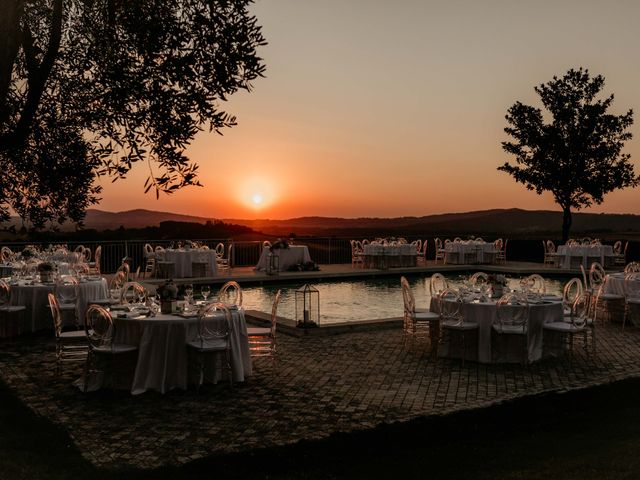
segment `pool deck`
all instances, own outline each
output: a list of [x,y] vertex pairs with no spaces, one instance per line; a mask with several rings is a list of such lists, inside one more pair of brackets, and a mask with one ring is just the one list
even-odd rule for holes
[[230,389],[228,384],[206,385],[200,392],[175,390],[163,395],[153,392],[133,396],[124,391],[103,391],[84,395],[71,383],[82,375],[82,365],[66,364],[61,375],[55,375],[54,336],[40,334],[0,340],[0,376],[18,398],[39,415],[64,428],[87,460],[104,469],[149,469],[165,465],[181,465],[197,459],[236,452],[249,454],[257,449],[290,445],[297,442],[328,438],[337,433],[367,430],[380,425],[480,408],[519,398],[552,392],[559,393],[605,384],[621,379],[640,376],[640,328],[598,325],[598,358],[587,357],[579,347],[572,358],[549,359],[525,366],[517,364],[489,365],[432,358],[425,354],[427,347],[420,343],[410,346],[403,345],[401,328],[352,332],[342,335],[295,337],[281,334],[278,338],[278,364],[275,370],[268,360],[254,362],[254,376]]
[[[322,280],[366,278],[397,277],[401,275],[418,275],[429,276],[437,272],[445,274],[450,273],[466,273],[478,271],[484,271],[490,273],[503,273],[519,276],[536,273],[546,276],[554,276],[567,277],[576,276],[581,277],[580,269],[563,269],[532,262],[514,262],[510,261],[503,264],[446,264],[427,261],[426,263],[415,267],[405,267],[391,268],[384,270],[353,267],[349,264],[325,264],[319,265],[320,271],[290,272],[281,272],[276,275],[268,275],[262,271],[256,271],[251,267],[234,267],[229,274],[211,277],[191,278],[178,278],[173,280],[179,284],[184,283],[218,285],[233,279],[243,285],[249,285],[273,283],[300,283],[311,280],[317,281]],[[140,280],[151,287],[159,285],[165,280],[154,278],[144,278]]]

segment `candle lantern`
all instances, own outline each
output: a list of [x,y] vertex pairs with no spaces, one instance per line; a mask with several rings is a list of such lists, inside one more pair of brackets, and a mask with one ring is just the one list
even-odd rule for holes
[[279,271],[279,254],[269,253],[267,259],[267,267],[266,271],[267,275],[278,275]]
[[319,292],[315,287],[306,284],[295,291],[295,313],[296,325],[302,328],[319,327],[320,323],[320,315]]

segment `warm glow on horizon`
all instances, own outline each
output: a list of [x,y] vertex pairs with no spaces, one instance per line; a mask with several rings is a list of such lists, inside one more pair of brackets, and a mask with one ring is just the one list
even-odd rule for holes
[[[560,0],[548,3],[489,0],[485,2],[445,2],[429,0],[346,2],[338,1],[259,0],[251,7],[269,44],[258,52],[267,66],[266,77],[255,80],[253,91],[234,94],[220,106],[237,118],[237,126],[223,131],[223,136],[202,131],[185,153],[200,165],[199,176],[204,188],[188,188],[156,201],[155,196],[142,194],[146,168],[138,164],[125,181],[104,182],[104,199],[97,208],[114,211],[143,208],[217,218],[288,218],[304,216],[376,217],[418,216],[500,208],[558,210],[550,194],[537,195],[495,168],[512,158],[502,150],[506,110],[517,101],[540,106],[533,88],[572,68],[583,67],[606,78],[602,98],[614,93],[613,113],[620,114],[632,108],[637,115],[624,151],[640,171],[640,63],[633,61],[640,38],[640,2],[600,2],[593,0]],[[640,188],[614,192],[586,212],[640,213]]]

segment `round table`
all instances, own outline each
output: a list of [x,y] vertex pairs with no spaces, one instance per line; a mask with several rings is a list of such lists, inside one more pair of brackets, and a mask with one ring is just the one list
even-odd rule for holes
[[606,275],[603,290],[604,293],[622,295],[626,297],[639,298],[640,296],[640,280],[626,280],[623,272],[614,273]]
[[[533,362],[542,358],[542,344],[543,324],[548,322],[561,321],[563,317],[562,301],[558,300],[541,300],[536,302],[532,300],[529,306],[528,338],[527,355],[529,362]],[[491,342],[493,323],[497,321],[497,306],[494,300],[483,302],[475,301],[463,303],[462,308],[465,321],[478,324],[478,345],[477,360],[482,363],[489,363],[493,362]],[[522,359],[521,347],[516,343],[513,347],[509,345],[503,358],[497,361],[518,362]],[[439,312],[440,306],[436,299],[432,297],[430,311]],[[448,346],[444,346],[440,353],[444,356],[448,356]],[[452,302],[445,301],[445,309],[447,304],[452,305]]]
[[464,264],[473,264],[494,263],[498,252],[493,243],[469,241],[467,242],[450,242],[445,245],[445,263]]
[[[20,281],[16,284],[10,283],[11,295],[10,304],[15,305],[26,306],[26,311],[25,316],[27,323],[27,331],[34,331],[52,328],[52,321],[49,307],[48,294],[54,292],[54,283],[32,283]],[[91,301],[96,300],[103,299],[108,297],[108,288],[106,279],[101,278],[93,280],[80,281],[79,285],[78,308],[79,321],[82,323],[87,306]]]
[[163,252],[156,252],[156,259],[174,263],[175,267],[175,278],[188,278],[193,276],[192,267],[192,263],[203,263],[207,264],[209,276],[215,276],[217,273],[217,263],[215,250],[205,249],[167,249]]
[[613,259],[614,255],[612,246],[608,245],[562,245],[557,248],[557,255],[559,259],[559,266],[562,268],[577,268],[581,265],[588,270],[592,262],[598,262],[605,267],[613,265]]
[[[132,394],[140,394],[150,389],[163,393],[175,388],[187,389],[188,379],[188,355],[186,343],[198,338],[198,316],[186,316],[163,314],[158,314],[154,317],[120,318],[125,313],[115,310],[112,312],[115,328],[115,342],[139,346],[136,364],[133,368],[133,377],[130,389]],[[232,315],[230,336],[231,346],[230,356],[233,382],[240,382],[252,374],[252,367],[244,311],[241,309],[231,310]],[[220,312],[208,321],[223,323],[225,314]],[[207,368],[214,372],[218,371],[212,363]],[[90,383],[92,389],[99,387],[94,381]]]

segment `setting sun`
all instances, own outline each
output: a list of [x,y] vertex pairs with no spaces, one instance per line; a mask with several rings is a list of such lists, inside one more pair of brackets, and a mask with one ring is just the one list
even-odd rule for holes
[[262,204],[264,200],[262,195],[258,193],[255,193],[252,198],[253,203],[257,206]]

